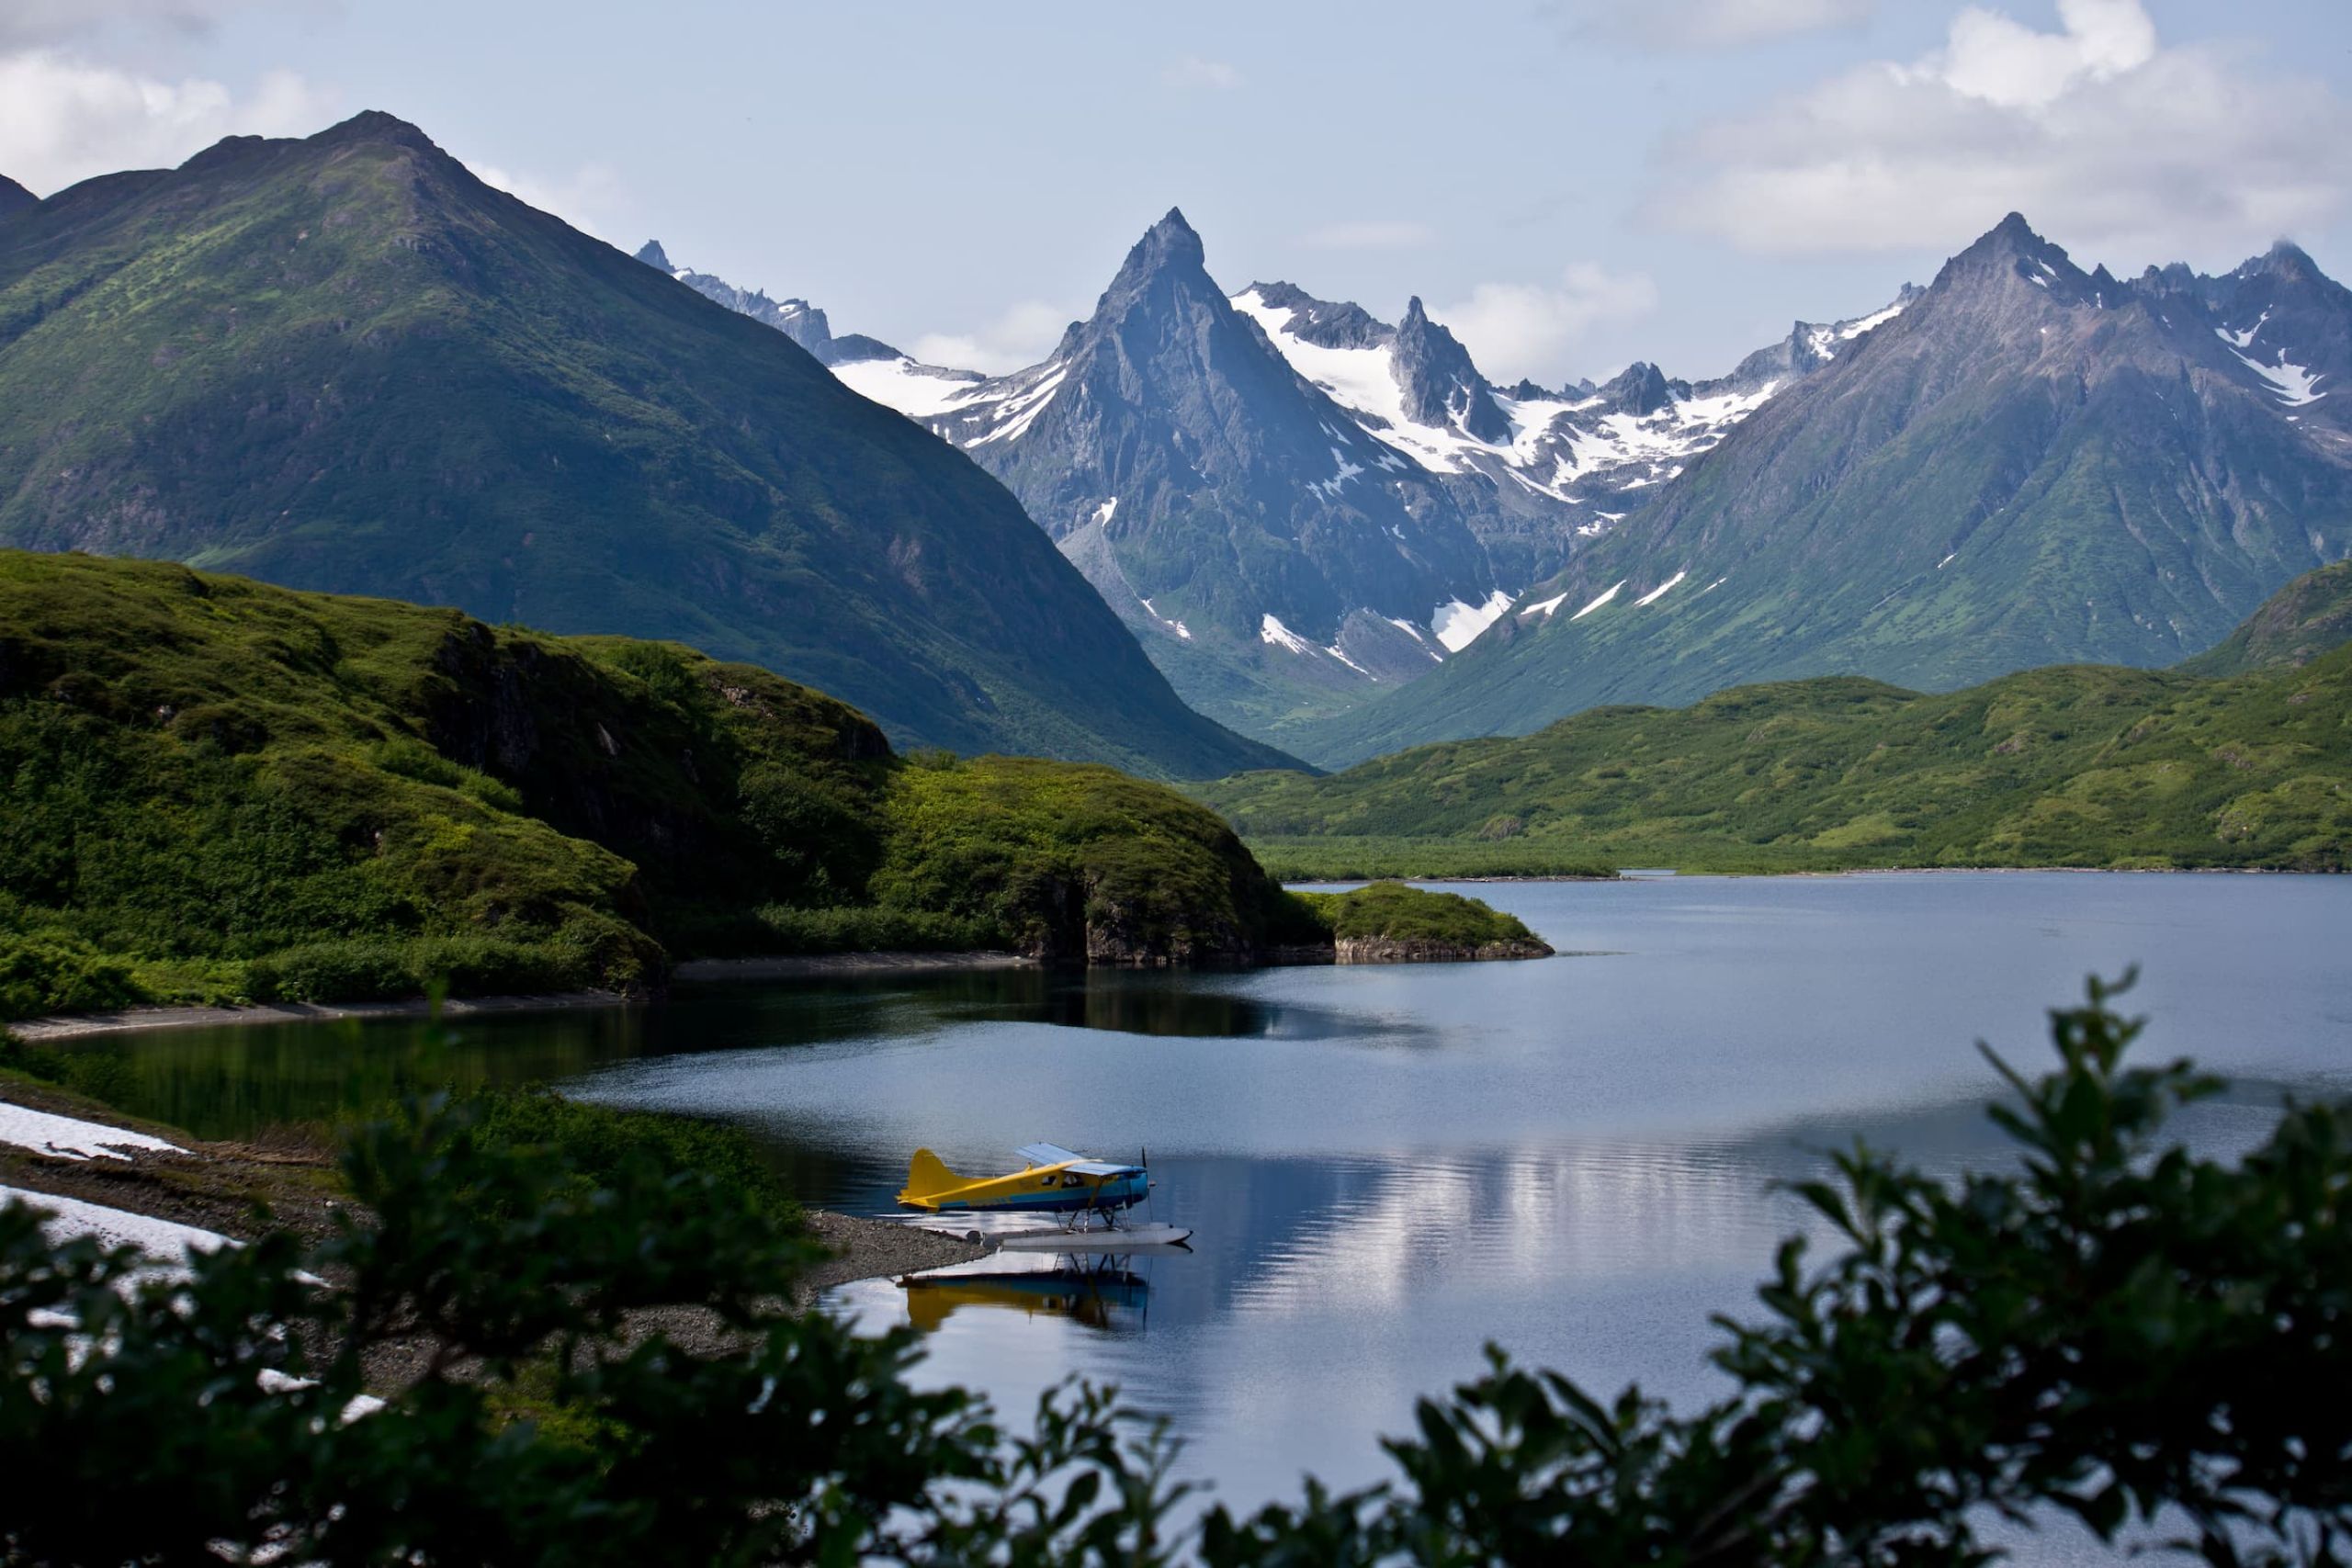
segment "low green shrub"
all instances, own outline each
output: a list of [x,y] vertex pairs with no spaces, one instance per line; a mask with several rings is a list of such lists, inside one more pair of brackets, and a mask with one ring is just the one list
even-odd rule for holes
[[52,1012],[75,1011],[122,1006],[142,998],[130,964],[72,937],[50,932],[28,933],[0,931],[0,1019],[30,1017]]
[[1532,932],[1518,918],[1497,910],[1481,900],[1388,882],[1375,882],[1363,888],[1335,893],[1293,891],[1287,896],[1299,903],[1331,936],[1342,940],[1385,940],[1429,942],[1473,948],[1500,942],[1532,940]]

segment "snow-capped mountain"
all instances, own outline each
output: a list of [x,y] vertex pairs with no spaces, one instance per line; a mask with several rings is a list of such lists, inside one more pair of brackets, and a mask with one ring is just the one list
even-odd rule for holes
[[[1235,306],[1256,321],[1295,368],[1348,409],[1362,426],[1435,475],[1483,477],[1487,510],[1502,515],[1481,531],[1508,576],[1530,584],[1556,570],[1579,539],[1597,537],[1647,499],[1642,492],[1674,477],[1777,391],[1827,363],[1857,337],[1894,318],[1917,293],[1909,287],[1889,306],[1860,318],[1828,324],[1796,322],[1788,339],[1750,355],[1727,377],[1699,383],[1668,379],[1656,366],[1638,362],[1600,387],[1588,382],[1551,391],[1524,381],[1505,391],[1487,382],[1460,344],[1413,299],[1397,325],[1379,321],[1354,304],[1319,300],[1290,283],[1256,283],[1234,297]],[[1501,525],[1510,516],[1530,520],[1523,533]]]
[[[1940,690],[2046,663],[2170,664],[2211,646],[2287,581],[2352,554],[2352,296],[2287,245],[2217,278],[2170,266],[2125,283],[2100,266],[2086,272],[2014,214],[1945,265],[1928,289],[1763,404],[1625,523],[1577,553],[1556,578],[1527,593],[1473,649],[1408,690],[1292,736],[1289,750],[1330,765],[1440,739],[1526,731],[1595,704],[1680,704],[1747,682],[1840,672]],[[2033,744],[1985,716],[1987,750]]]
[[1528,586],[1554,575],[1759,407],[1897,314],[1916,291],[1865,317],[1829,324],[1803,323],[1722,378],[1692,384],[1639,362],[1602,385],[1496,388],[1416,297],[1393,325],[1353,303],[1321,300],[1291,283],[1258,283],[1229,296],[1209,277],[1199,235],[1173,210],[1136,244],[1095,310],[1041,363],[1000,378],[924,364],[867,338],[832,338],[822,311],[797,299],[779,302],[672,265],[655,244],[639,258],[793,336],[854,389],[925,423],[1004,481],[1131,626],[1189,701],[1250,734],[1268,738],[1418,678],[1480,637]]

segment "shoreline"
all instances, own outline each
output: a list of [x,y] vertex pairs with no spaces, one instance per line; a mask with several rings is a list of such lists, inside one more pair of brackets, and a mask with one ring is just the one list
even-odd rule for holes
[[[60,1014],[0,1023],[0,1030],[28,1043],[45,1043],[117,1033],[217,1026],[331,1021],[476,1015],[649,1006],[658,998],[594,990],[446,998],[437,1005],[424,998],[369,1002],[192,1005],[143,1005],[92,1012]],[[692,960],[674,967],[673,978],[689,985],[826,976],[1038,967],[1037,961],[1007,953],[888,953]]]
[[1607,885],[1710,878],[1747,879],[1781,877],[1819,879],[1896,875],[1939,876],[2011,874],[2328,876],[2352,874],[2324,870],[2275,867],[2205,866],[2122,867],[2080,866],[1886,866],[1830,869],[1800,868],[1743,871],[1711,870],[1683,871],[1671,868],[1638,868],[1609,877],[1549,874],[1419,875],[1386,877],[1302,877],[1283,882],[1285,887],[1396,881],[1410,884],[1501,885],[1579,882]]
[[[183,1130],[135,1117],[51,1085],[13,1079],[0,1086],[0,1106],[74,1122],[91,1143],[115,1147],[120,1156],[72,1155],[26,1145],[24,1129],[0,1140],[0,1186],[36,1202],[46,1198],[249,1243],[269,1229],[288,1231],[308,1245],[327,1237],[339,1223],[340,1195],[320,1178],[334,1166],[331,1153],[310,1142],[260,1143],[196,1139]],[[804,1210],[809,1235],[829,1252],[798,1280],[795,1301],[804,1310],[828,1289],[861,1280],[891,1278],[968,1261],[992,1251],[991,1245],[913,1221],[860,1216],[809,1206]],[[255,1198],[267,1203],[271,1224],[256,1225]]]

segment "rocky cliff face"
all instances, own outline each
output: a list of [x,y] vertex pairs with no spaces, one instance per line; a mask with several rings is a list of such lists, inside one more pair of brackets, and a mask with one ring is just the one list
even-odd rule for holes
[[1434,624],[1464,595],[1483,604],[1500,590],[1480,542],[1444,486],[1367,434],[1325,393],[1303,378],[1208,277],[1200,237],[1173,211],[1138,241],[1088,321],[1073,325],[1049,359],[1030,369],[967,388],[923,418],[1009,485],[1197,705],[1268,733],[1287,714],[1415,676],[1443,654]]
[[1518,960],[1553,956],[1555,949],[1538,940],[1521,939],[1472,945],[1419,939],[1403,940],[1389,938],[1340,938],[1336,941],[1332,962],[1342,964]]

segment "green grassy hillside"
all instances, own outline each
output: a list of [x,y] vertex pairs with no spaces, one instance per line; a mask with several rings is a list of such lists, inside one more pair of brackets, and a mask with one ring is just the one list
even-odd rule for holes
[[1681,709],[1611,707],[1589,710],[1525,738],[1453,742],[1415,749],[1320,779],[1287,772],[1245,774],[1197,791],[1238,826],[1256,852],[1284,875],[1552,873],[1594,863],[1739,872],[1895,866],[2039,865],[2346,870],[2352,860],[2352,647],[2228,679],[2083,665],[2034,670],[1954,693],[1922,695],[1856,677],[1738,687]]
[[2181,673],[2225,677],[2257,670],[2299,667],[2352,639],[2352,561],[2342,561],[2302,575],[2272,597],[2230,636],[2214,648],[2176,667]]
[[342,998],[413,995],[436,981],[463,991],[652,988],[683,956],[902,948],[1009,947],[1047,958],[1125,963],[1238,961],[1333,936],[1331,914],[1282,892],[1216,814],[1166,788],[1097,765],[893,752],[876,724],[850,706],[752,666],[721,663],[673,644],[546,636],[393,602],[301,593],[164,564],[0,550],[0,1017],[146,999]]
[[165,558],[301,588],[394,596],[552,631],[674,639],[842,694],[906,743],[1095,760],[1156,776],[1204,776],[1285,761],[1185,709],[1126,630],[999,483],[926,431],[850,391],[790,340],[479,180],[413,126],[368,113],[301,141],[232,138],[174,170],[107,175],[60,192],[0,226],[0,544]]

